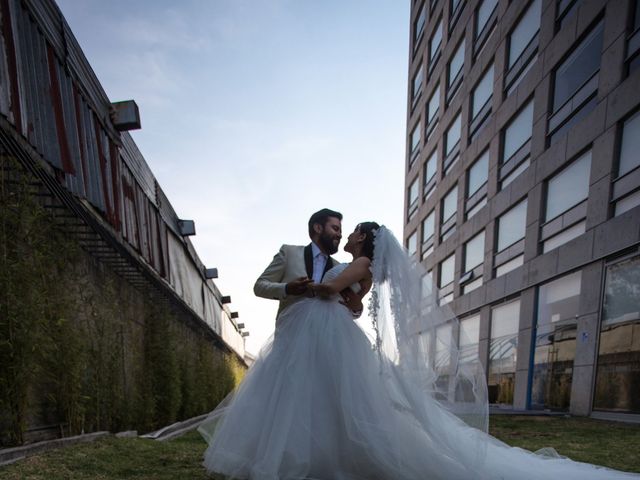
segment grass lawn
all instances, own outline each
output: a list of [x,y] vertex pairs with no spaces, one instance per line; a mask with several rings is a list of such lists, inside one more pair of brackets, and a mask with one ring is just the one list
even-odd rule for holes
[[560,455],[567,456],[573,460],[596,464],[625,471],[640,472],[640,425],[628,424],[575,417],[545,417],[495,415],[490,418],[490,433],[510,445],[534,451],[544,447],[554,447]]
[[[81,444],[48,452],[21,460],[5,467],[0,467],[0,479],[37,479],[80,479],[112,480],[121,479],[152,480],[184,479],[197,480],[212,479],[201,465],[202,457],[206,444],[200,435],[194,431],[174,440],[166,442],[137,438],[119,438],[111,437],[91,443]],[[221,476],[215,480],[223,480]]]
[[[201,466],[201,458],[206,445],[197,432],[192,432],[169,443],[143,439],[118,439],[112,437],[95,442],[52,451],[26,459],[5,467],[0,467],[0,479],[141,479],[194,479],[224,480],[220,477],[209,477]],[[640,472],[640,426],[577,418],[514,416],[500,415],[491,417],[491,434],[512,445],[534,450],[544,447],[553,447],[561,454],[576,460],[589,462],[624,470]]]

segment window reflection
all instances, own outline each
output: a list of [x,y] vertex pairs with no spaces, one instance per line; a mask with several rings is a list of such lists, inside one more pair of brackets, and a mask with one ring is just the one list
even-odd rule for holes
[[477,266],[482,264],[484,261],[484,253],[485,235],[483,230],[482,232],[466,243],[464,247],[464,261],[463,272],[468,272],[472,270]]
[[501,216],[498,220],[498,236],[497,251],[499,252],[521,239],[525,237],[527,201],[525,200]]
[[513,398],[515,382],[520,306],[520,299],[510,303],[494,307],[491,316],[491,332],[489,350],[488,383],[489,404],[513,404]]
[[640,388],[640,301],[640,255],[607,267],[602,314],[594,404],[595,409],[634,413],[640,413],[640,396],[638,392]]
[[492,96],[494,79],[494,70],[492,64],[477,84],[472,93],[472,119],[475,119],[487,102],[489,102]]
[[476,23],[475,36],[478,37],[483,31],[487,23],[498,3],[498,0],[483,0],[478,9],[476,19]]
[[459,346],[459,363],[463,364],[473,362],[479,359],[479,353],[480,314],[461,319],[460,323]]
[[475,193],[487,182],[489,166],[489,150],[486,150],[474,164],[470,167],[468,175],[468,184],[467,197],[471,196]]
[[577,319],[581,287],[581,272],[579,271],[540,286],[538,292],[538,312],[535,333],[535,348],[533,354],[533,375],[531,391],[531,407],[535,409],[547,409],[568,410],[570,405],[572,377],[576,346]]
[[534,38],[538,31],[540,26],[541,12],[541,0],[534,0],[529,7],[509,37],[509,68],[514,65],[530,42]]
[[589,151],[558,174],[548,181],[546,212],[545,220],[549,221],[574,206],[587,199],[589,188],[589,181],[591,162],[591,151]]
[[533,101],[530,101],[517,115],[511,122],[504,132],[504,143],[502,161],[505,162],[511,158],[531,137],[532,133],[533,119]]

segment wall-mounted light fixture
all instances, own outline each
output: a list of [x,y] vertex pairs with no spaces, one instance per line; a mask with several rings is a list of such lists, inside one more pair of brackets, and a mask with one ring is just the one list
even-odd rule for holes
[[205,278],[210,279],[217,279],[218,277],[218,269],[216,268],[207,268],[209,269],[205,269]]
[[126,131],[140,129],[141,127],[140,115],[138,107],[134,100],[124,101],[111,103],[110,117],[115,129],[118,131]]
[[195,224],[193,220],[178,220],[178,227],[181,235],[184,236],[192,236],[196,234],[195,228]]
[[227,304],[231,303],[231,297],[229,296],[222,296],[221,299],[221,303],[223,304]]

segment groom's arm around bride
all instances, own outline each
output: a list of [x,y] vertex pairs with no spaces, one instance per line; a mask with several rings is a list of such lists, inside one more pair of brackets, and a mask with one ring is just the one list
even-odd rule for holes
[[[325,273],[339,263],[329,255],[337,252],[342,236],[341,224],[342,214],[329,209],[322,209],[311,216],[308,223],[308,231],[311,242],[308,246],[283,245],[270,264],[257,280],[254,286],[255,295],[263,298],[279,300],[278,316],[283,309],[310,294],[308,286],[312,282],[320,283]],[[346,298],[347,306],[353,310],[358,310],[356,305],[354,309],[354,299]],[[355,312],[358,317],[360,312]],[[276,327],[278,323],[276,318]]]

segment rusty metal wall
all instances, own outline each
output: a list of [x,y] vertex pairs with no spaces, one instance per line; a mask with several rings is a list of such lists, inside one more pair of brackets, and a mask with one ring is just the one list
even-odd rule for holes
[[[92,213],[108,224],[117,238],[139,254],[139,260],[149,266],[162,278],[180,286],[175,292],[237,351],[242,341],[234,322],[221,302],[221,294],[213,282],[204,278],[204,267],[190,241],[179,234],[178,217],[130,134],[116,131],[109,118],[110,102],[56,4],[51,0],[0,0],[0,113],[39,156],[57,182],[92,209]],[[180,262],[171,259],[171,250],[180,252]],[[179,265],[189,273],[182,276],[177,270]],[[170,248],[170,236],[175,247]],[[183,277],[176,283],[176,275]]]

